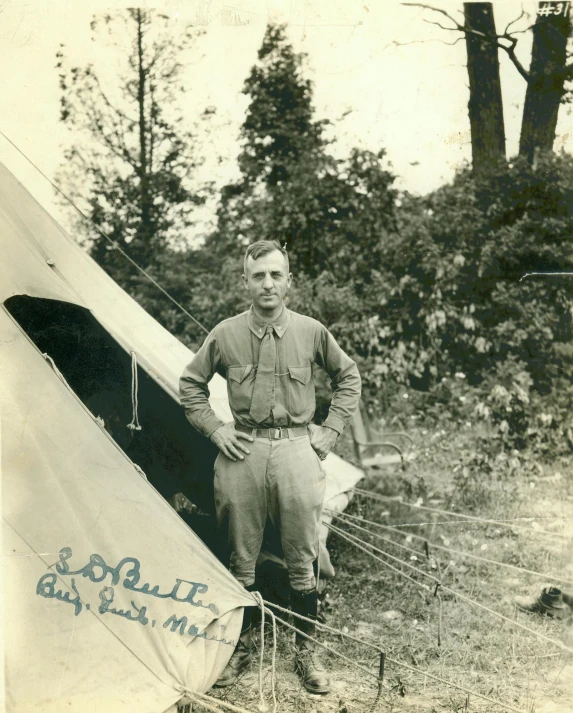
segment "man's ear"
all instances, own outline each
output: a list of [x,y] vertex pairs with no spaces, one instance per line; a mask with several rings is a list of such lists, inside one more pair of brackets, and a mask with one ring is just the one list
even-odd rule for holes
[[247,278],[245,274],[242,274],[242,278],[245,289],[248,289],[248,285]]

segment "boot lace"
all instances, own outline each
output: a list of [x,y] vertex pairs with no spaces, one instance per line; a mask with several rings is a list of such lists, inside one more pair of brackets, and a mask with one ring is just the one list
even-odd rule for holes
[[305,669],[312,668],[318,671],[322,672],[326,671],[325,667],[321,660],[318,652],[308,647],[304,646],[298,650],[297,655],[301,665],[305,667]]

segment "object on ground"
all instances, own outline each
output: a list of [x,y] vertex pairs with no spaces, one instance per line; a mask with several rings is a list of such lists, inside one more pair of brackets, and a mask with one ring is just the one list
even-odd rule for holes
[[544,587],[538,595],[524,596],[516,596],[514,599],[515,604],[522,612],[533,613],[557,619],[564,619],[573,615],[573,611],[564,600],[562,591],[555,587]]

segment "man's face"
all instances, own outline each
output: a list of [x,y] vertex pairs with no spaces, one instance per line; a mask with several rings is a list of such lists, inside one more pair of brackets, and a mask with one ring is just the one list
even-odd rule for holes
[[292,275],[288,272],[286,262],[281,252],[276,250],[254,260],[249,256],[247,263],[246,272],[243,276],[245,287],[249,291],[254,304],[260,312],[269,313],[274,311],[281,306],[284,298],[290,286]]

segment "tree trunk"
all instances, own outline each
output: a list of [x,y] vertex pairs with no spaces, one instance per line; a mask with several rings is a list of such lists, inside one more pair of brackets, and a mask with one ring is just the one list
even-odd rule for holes
[[[568,11],[568,3],[540,2],[537,21],[533,29],[533,40],[532,55],[521,128],[519,154],[532,162],[537,151],[552,151],[554,143],[559,110],[564,93],[567,40],[571,32],[571,21]],[[554,14],[559,10],[559,15]]]
[[147,137],[147,130],[145,117],[146,101],[146,69],[144,65],[143,30],[144,19],[142,15],[142,11],[138,9],[136,14],[137,20],[138,85],[137,92],[139,119],[139,135],[140,157],[139,161],[140,183],[140,228],[138,232],[138,243],[137,250],[146,262],[151,251],[150,238],[150,205]]
[[496,32],[492,3],[480,2],[464,3],[465,26],[493,38],[487,39],[470,32],[466,32],[467,61],[470,95],[468,106],[471,134],[473,172],[479,173],[493,167],[501,160],[505,160],[505,136],[502,97],[499,68],[498,48],[495,40]]

